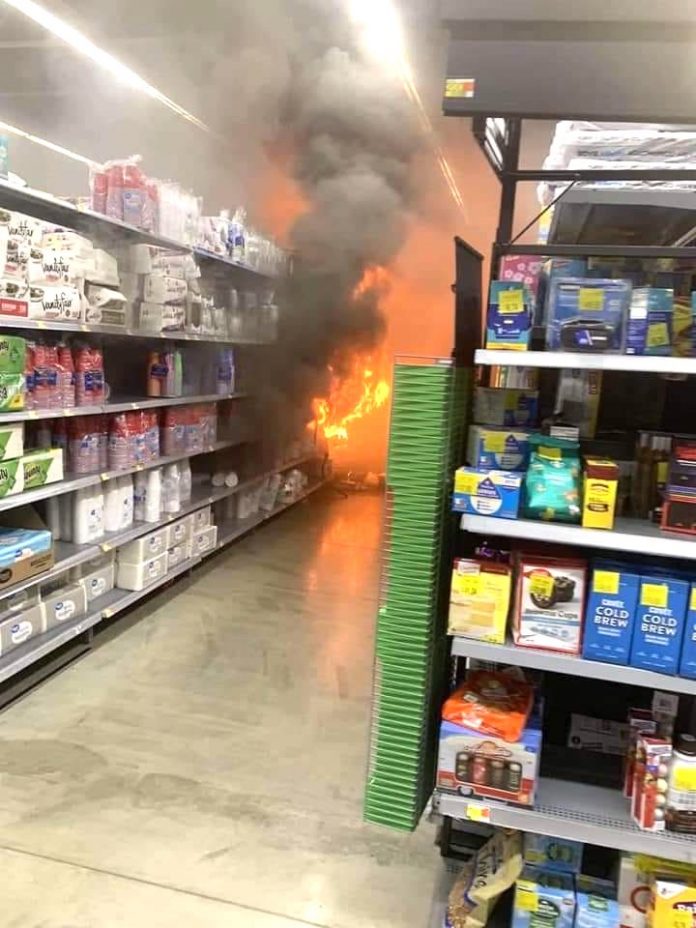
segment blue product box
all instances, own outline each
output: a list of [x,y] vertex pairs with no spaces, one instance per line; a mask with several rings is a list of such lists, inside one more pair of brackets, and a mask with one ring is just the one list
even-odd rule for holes
[[673,319],[674,295],[672,289],[658,288],[640,288],[632,291],[627,327],[625,350],[625,354],[667,356],[672,355],[673,335]]
[[523,283],[515,281],[491,281],[487,320],[486,348],[497,349],[527,350],[532,326],[532,311],[529,291]]
[[529,429],[472,425],[469,430],[467,448],[467,461],[473,468],[524,472],[528,466],[530,453],[529,438],[533,431]]
[[548,259],[544,264],[540,275],[537,291],[537,300],[534,323],[545,327],[548,317],[550,287],[551,281],[560,278],[583,278],[587,276],[588,270],[588,262],[586,258],[557,257]]
[[584,352],[619,352],[623,349],[624,329],[631,293],[631,284],[626,280],[561,278],[551,281],[547,330],[547,347],[553,350],[560,350]]
[[679,675],[691,679],[696,679],[696,583],[690,586],[689,601],[683,638],[681,658],[679,668]]
[[453,505],[454,511],[471,514],[502,518],[517,518],[521,495],[521,489],[523,477],[522,473],[491,470],[478,470],[474,468],[459,468],[455,474]]
[[616,896],[616,888],[611,881],[582,875],[578,875],[576,879],[576,901],[575,928],[616,928],[621,922],[619,905]]
[[525,863],[540,867],[545,870],[569,873],[579,873],[581,868],[584,844],[580,842],[526,832],[524,836],[524,850],[523,854]]
[[35,556],[50,550],[52,545],[52,536],[50,531],[19,528],[0,527],[0,567],[3,568],[12,566],[22,559]]
[[593,660],[623,665],[629,663],[640,583],[640,576],[629,572],[620,564],[598,561],[594,563],[586,609],[583,657]]
[[512,923],[512,928],[537,928],[541,925],[546,925],[550,928],[573,928],[575,909],[574,879],[571,874],[555,872],[527,865],[516,882]]
[[630,660],[631,666],[674,675],[678,671],[689,596],[689,583],[659,574],[641,576],[639,594]]

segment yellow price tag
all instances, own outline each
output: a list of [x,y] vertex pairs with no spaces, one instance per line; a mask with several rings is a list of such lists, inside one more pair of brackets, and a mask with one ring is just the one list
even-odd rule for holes
[[538,906],[538,895],[534,884],[526,883],[522,881],[518,881],[516,886],[515,905],[516,908],[523,911],[536,911]]
[[102,615],[103,618],[106,619],[110,618],[113,614],[112,610],[108,608],[103,610]]
[[671,913],[672,916],[671,923],[672,928],[691,928],[693,921],[693,916],[691,911],[679,910],[675,908],[672,908]]
[[696,791],[696,769],[679,766],[677,761],[672,775],[674,786],[677,790],[690,791]]
[[670,344],[668,325],[664,322],[659,322],[648,326],[646,341],[647,347],[654,348],[666,346]]
[[540,447],[538,453],[540,456],[550,460],[561,460],[561,449],[553,447]]
[[105,553],[112,549],[112,545],[109,543],[102,543],[100,546],[101,550]]
[[691,589],[690,595],[690,599],[689,610],[696,610],[696,584]]
[[530,594],[541,597],[551,598],[554,588],[554,581],[553,577],[542,573],[532,573],[530,580]]
[[477,475],[466,473],[457,473],[455,477],[455,492],[463,493],[469,495],[473,495],[477,492],[479,480]]
[[490,808],[487,806],[467,805],[466,810],[466,818],[475,822],[490,822]]
[[456,584],[457,592],[464,596],[472,597],[476,597],[480,594],[481,586],[481,579],[478,574],[458,575]]
[[485,435],[483,442],[483,450],[493,453],[503,453],[506,449],[506,432],[490,432]]
[[518,314],[524,312],[524,295],[522,290],[514,289],[516,290],[507,290],[501,291],[498,295],[498,309],[501,314]]
[[476,82],[474,78],[447,78],[445,82],[445,97],[450,98],[473,98],[475,93],[475,84]]
[[668,600],[668,585],[655,583],[641,583],[641,605],[662,608],[666,608]]
[[604,291],[599,288],[593,288],[581,287],[578,293],[578,303],[580,311],[590,311],[594,312],[601,311],[604,306]]
[[595,570],[593,576],[593,591],[597,593],[612,595],[618,594],[619,590],[619,575],[617,572],[600,570]]

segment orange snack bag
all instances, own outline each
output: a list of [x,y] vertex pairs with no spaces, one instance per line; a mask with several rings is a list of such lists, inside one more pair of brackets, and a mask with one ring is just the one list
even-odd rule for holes
[[443,705],[442,718],[447,721],[485,734],[497,736],[508,742],[519,741],[527,722],[533,705],[534,693],[531,685],[502,672],[480,670],[469,673],[466,681],[452,693]]

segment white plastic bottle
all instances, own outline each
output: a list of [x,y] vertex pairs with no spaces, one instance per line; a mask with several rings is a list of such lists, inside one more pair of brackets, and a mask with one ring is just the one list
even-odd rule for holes
[[87,487],[76,491],[73,500],[73,541],[77,544],[91,544],[101,539],[104,535],[105,499],[100,486],[95,487]]
[[148,472],[137,472],[135,476],[134,487],[133,505],[134,509],[133,515],[135,521],[146,521],[146,502],[147,496]]
[[59,508],[61,527],[61,540],[71,542],[73,541],[73,520],[74,498],[74,493],[65,493],[57,497]]
[[147,481],[145,505],[145,521],[150,523],[159,521],[161,514],[162,488],[162,473],[161,468],[152,468],[147,473]]
[[117,532],[121,528],[119,488],[117,479],[111,479],[106,484],[104,495],[104,527],[106,532]]
[[53,496],[46,499],[46,517],[47,525],[52,535],[53,542],[61,540],[62,536],[62,531],[60,511],[59,497]]
[[183,459],[179,464],[179,494],[181,502],[187,501],[191,498],[192,492],[192,473],[189,459]]
[[162,479],[162,508],[165,513],[170,514],[175,514],[181,510],[180,489],[180,473],[178,463],[173,463],[165,466]]
[[129,528],[133,524],[134,518],[134,489],[132,475],[128,475],[118,479],[119,490],[120,528],[122,530]]

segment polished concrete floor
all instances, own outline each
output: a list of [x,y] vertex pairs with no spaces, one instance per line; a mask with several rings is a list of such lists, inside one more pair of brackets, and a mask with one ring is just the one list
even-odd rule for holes
[[341,497],[327,489],[196,570],[193,578],[154,598],[116,624],[97,649],[6,710],[0,718],[0,870],[2,877],[1,928],[222,928],[295,928],[306,925],[339,928],[424,928],[439,864],[430,825],[408,836],[364,824],[360,818],[368,738],[381,502],[374,496]]

